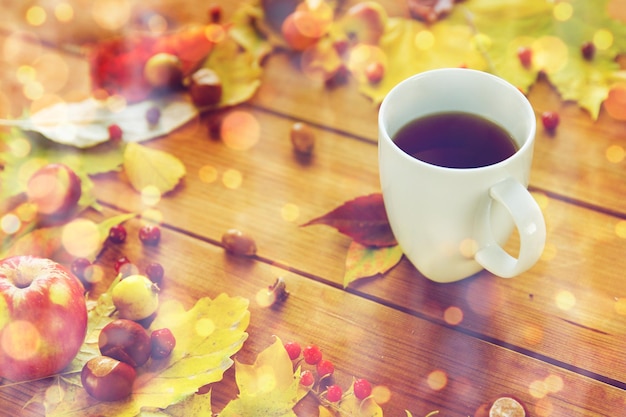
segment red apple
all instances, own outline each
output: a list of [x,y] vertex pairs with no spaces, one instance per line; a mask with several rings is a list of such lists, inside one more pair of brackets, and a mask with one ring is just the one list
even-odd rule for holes
[[52,163],[44,166],[37,170],[28,180],[26,193],[29,201],[37,206],[37,212],[44,217],[66,217],[76,206],[81,196],[81,181],[74,171],[64,164],[56,163]]
[[0,377],[16,381],[30,380],[50,376],[64,369],[75,357],[84,341],[87,327],[87,313],[83,287],[79,279],[61,265],[49,259],[29,256],[15,256],[0,260]]
[[348,37],[360,43],[373,44],[377,44],[385,31],[388,18],[386,11],[379,3],[372,1],[365,1],[356,4],[348,9],[341,21],[342,26]]

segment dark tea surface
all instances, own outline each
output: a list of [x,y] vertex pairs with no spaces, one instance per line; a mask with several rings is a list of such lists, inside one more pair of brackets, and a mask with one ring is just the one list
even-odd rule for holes
[[474,168],[491,165],[504,160],[513,155],[517,151],[517,146],[509,133],[499,125],[480,116],[462,112],[446,112],[426,116],[412,121],[399,130],[393,139],[396,144],[406,153],[418,159],[431,164],[451,168]]

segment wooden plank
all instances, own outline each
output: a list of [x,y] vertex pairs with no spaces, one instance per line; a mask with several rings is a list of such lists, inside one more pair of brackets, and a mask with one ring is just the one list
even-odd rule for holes
[[[237,359],[245,363],[252,363],[257,354],[271,343],[274,335],[285,341],[295,340],[303,344],[316,343],[337,368],[334,382],[347,387],[353,377],[368,378],[373,384],[389,388],[392,400],[382,406],[386,416],[403,416],[405,408],[418,417],[438,409],[442,415],[457,417],[472,415],[479,406],[504,394],[515,395],[525,403],[532,415],[548,409],[554,415],[576,415],[595,416],[618,415],[624,406],[624,391],[563,369],[527,355],[519,354],[470,336],[461,331],[434,323],[277,267],[270,263],[229,256],[221,248],[167,228],[163,228],[162,241],[157,247],[147,247],[137,244],[136,237],[140,223],[136,220],[125,223],[129,233],[126,243],[120,245],[108,244],[97,262],[105,269],[108,281],[113,278],[113,262],[123,254],[141,267],[152,260],[161,263],[166,271],[161,299],[175,298],[189,307],[201,296],[214,297],[221,293],[249,298],[251,318],[249,336]],[[274,308],[263,308],[254,301],[256,293],[279,276],[285,279],[290,295],[284,303]],[[224,382],[212,385],[214,411],[218,411],[236,395],[232,370]],[[28,384],[19,389],[17,399],[8,399],[17,392],[12,388],[0,387],[0,400],[6,407],[3,412],[14,411],[20,415],[19,408],[34,388]],[[297,407],[298,416],[316,415],[317,403],[310,397]],[[42,415],[34,404],[27,415]]]
[[[460,327],[521,350],[532,350],[556,362],[562,361],[609,379],[626,382],[625,371],[611,364],[612,355],[597,358],[596,351],[600,348],[618,356],[622,346],[626,317],[620,310],[621,299],[626,296],[626,284],[615,279],[626,266],[621,255],[626,249],[626,240],[615,232],[622,219],[576,206],[540,193],[535,193],[547,218],[548,233],[547,248],[541,261],[527,273],[511,280],[496,279],[486,272],[473,279],[450,285],[435,284],[425,279],[405,260],[382,279],[368,280],[351,286],[351,290],[441,322],[448,307],[458,307],[464,313]],[[294,157],[288,137],[291,120],[252,110],[261,127],[261,139],[251,150],[241,152],[230,149],[222,143],[207,138],[204,122],[183,129],[167,140],[152,142],[151,146],[171,152],[183,160],[189,171],[184,183],[169,196],[164,196],[157,206],[166,224],[216,242],[228,228],[235,227],[245,231],[256,239],[260,257],[337,285],[342,286],[345,258],[350,239],[325,226],[299,227],[304,222],[327,212],[350,198],[378,191],[375,145],[367,142],[340,136],[332,132],[317,130],[317,147],[312,162],[304,166]],[[140,196],[125,183],[123,175],[110,175],[98,179],[96,193],[101,201],[131,211],[144,210]],[[244,179],[239,187],[231,190],[224,185],[224,178],[234,168]],[[217,172],[214,182],[203,182],[199,172],[208,165]],[[280,213],[284,210],[298,211],[299,215],[295,221],[286,221]],[[579,340],[568,349],[563,349],[563,343]]]

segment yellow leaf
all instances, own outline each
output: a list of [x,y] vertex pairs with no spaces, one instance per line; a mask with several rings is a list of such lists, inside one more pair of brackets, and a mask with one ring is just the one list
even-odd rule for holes
[[131,396],[121,401],[102,403],[92,398],[78,384],[70,384],[65,388],[65,399],[54,410],[46,410],[46,416],[70,416],[103,415],[121,417],[135,417],[143,410],[164,409],[185,400],[203,386],[221,380],[224,372],[233,364],[231,356],[239,351],[247,337],[245,330],[249,323],[248,300],[238,297],[231,298],[222,293],[212,301],[209,297],[200,299],[188,312],[178,301],[164,301],[160,307],[151,329],[168,327],[176,338],[177,344],[171,355],[163,360],[151,360],[145,365],[137,369],[138,377],[134,384]]
[[165,194],[176,186],[186,173],[185,167],[179,159],[172,155],[163,151],[152,149],[136,143],[128,143],[125,150],[123,166],[131,184],[135,190],[141,192],[147,187],[151,186],[157,188],[161,194]]
[[239,390],[238,398],[230,402],[219,415],[223,417],[296,417],[293,408],[301,398],[299,391],[299,369],[294,374],[292,363],[280,339],[277,336],[275,342],[258,355],[254,364],[248,365],[235,361],[235,376]]
[[371,277],[380,274],[384,274],[393,267],[401,260],[403,253],[399,245],[381,248],[365,246],[353,241],[349,247],[346,262],[346,271],[344,277],[344,287],[357,280],[363,278]]

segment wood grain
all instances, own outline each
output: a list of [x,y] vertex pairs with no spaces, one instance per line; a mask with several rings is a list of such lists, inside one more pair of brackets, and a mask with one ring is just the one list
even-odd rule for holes
[[[416,417],[438,409],[443,416],[470,417],[483,404],[504,394],[517,395],[528,407],[530,416],[618,416],[626,406],[626,369],[621,366],[626,335],[626,283],[621,278],[626,267],[624,230],[626,185],[623,160],[611,163],[605,154],[610,146],[623,146],[626,122],[612,119],[602,110],[596,122],[573,103],[564,103],[545,79],[540,79],[529,94],[539,122],[530,187],[546,218],[548,237],[543,257],[529,272],[507,281],[484,272],[455,284],[436,284],[423,277],[405,260],[383,277],[373,277],[342,288],[349,238],[326,226],[299,226],[352,198],[380,191],[377,162],[377,107],[359,93],[353,81],[333,89],[304,77],[295,54],[280,51],[265,61],[261,88],[249,103],[197,118],[166,137],[150,141],[144,145],[172,153],[184,163],[188,173],[176,189],[163,196],[155,206],[145,203],[121,171],[97,176],[94,192],[105,212],[84,214],[95,220],[123,212],[140,212],[139,218],[128,223],[130,237],[123,245],[107,245],[98,260],[112,280],[114,260],[125,254],[142,268],[150,261],[160,262],[167,270],[163,298],[175,298],[190,306],[201,296],[214,297],[223,292],[250,298],[251,321],[248,339],[236,358],[249,364],[275,337],[318,344],[337,368],[336,381],[346,387],[354,376],[366,377],[375,384],[389,388],[392,400],[382,406],[387,416],[402,416],[409,409]],[[33,1],[9,9],[14,19],[0,19],[0,51],[13,50],[0,55],[0,117],[17,117],[24,109],[41,107],[50,100],[75,99],[89,93],[88,65],[81,53],[56,48],[67,42],[80,43],[114,34],[92,26],[93,15],[77,16],[76,26],[59,29],[53,20],[38,28],[27,28],[36,37],[14,38],[13,32],[24,29],[23,12]],[[16,70],[22,65],[35,65],[41,57],[54,53],[67,64],[67,81],[44,100],[33,103],[25,97]],[[242,113],[250,115],[258,126],[258,141],[246,151],[234,149],[208,132],[215,119]],[[0,386],[0,415],[38,416],[44,413],[37,404],[21,408],[50,381],[14,385],[4,380]],[[196,23],[204,20],[204,3],[157,1],[132,3],[137,13],[153,8],[176,22]],[[235,226],[254,237],[259,251],[254,258],[228,256],[219,243],[223,232]],[[289,130],[296,121],[311,123],[316,135],[315,151],[309,160],[297,157],[289,140]],[[145,210],[156,210],[162,218],[163,241],[156,247],[142,246],[135,237]],[[255,301],[255,294],[280,276],[284,277],[290,294],[286,302],[274,308],[261,308]],[[212,386],[215,409],[220,410],[237,392],[232,368],[221,383]],[[553,136],[541,129],[540,116],[544,110],[558,110],[562,122]],[[299,416],[316,415],[318,403],[310,397],[295,408]],[[381,1],[393,16],[406,16],[406,1]],[[237,2],[222,2],[226,19],[234,12]],[[341,11],[358,1],[339,2]],[[41,80],[52,80],[41,66]],[[444,385],[438,389],[428,385],[434,381]],[[515,250],[515,236],[508,245]]]

